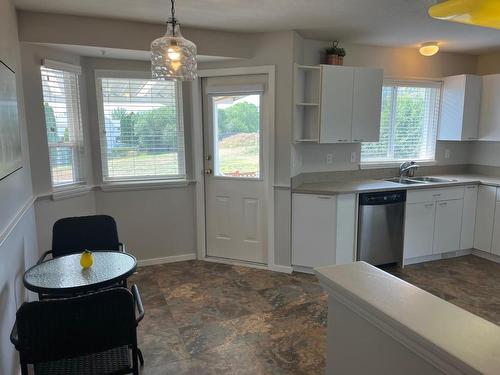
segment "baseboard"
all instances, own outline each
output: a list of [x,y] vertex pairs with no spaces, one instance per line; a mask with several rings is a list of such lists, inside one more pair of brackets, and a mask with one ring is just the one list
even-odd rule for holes
[[294,272],[297,272],[311,274],[315,274],[315,272],[313,267],[298,266],[294,266],[290,268],[292,268]]
[[500,263],[500,256],[490,253],[475,249],[472,249],[472,254],[479,257],[498,263]]
[[444,259],[457,257],[467,255],[469,255],[473,253],[473,249],[468,249],[466,250],[462,250],[454,251],[446,253],[425,256],[407,259],[404,260],[404,266],[409,265],[426,262],[440,260]]
[[276,265],[272,265],[268,267],[269,270],[277,272],[285,273],[290,274],[293,272],[293,268],[290,266]]
[[204,257],[202,260],[209,262],[220,263],[236,266],[240,266],[253,268],[260,269],[268,269],[267,265],[265,264],[256,263],[250,262],[240,261],[223,258],[213,257]]
[[155,258],[140,260],[138,262],[138,267],[147,266],[161,264],[177,262],[192,260],[196,259],[196,254],[194,253],[188,253],[190,254],[185,254],[163,257],[159,258]]

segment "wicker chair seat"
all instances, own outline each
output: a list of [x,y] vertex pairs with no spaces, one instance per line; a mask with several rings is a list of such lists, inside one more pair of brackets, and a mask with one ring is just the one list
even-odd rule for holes
[[131,362],[131,354],[130,349],[126,346],[115,348],[106,351],[73,358],[41,363],[35,365],[35,375],[94,375],[125,374],[130,372]]

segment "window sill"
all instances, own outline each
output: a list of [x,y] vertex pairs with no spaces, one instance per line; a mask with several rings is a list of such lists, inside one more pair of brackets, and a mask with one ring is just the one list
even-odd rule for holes
[[136,182],[130,181],[110,182],[106,182],[100,185],[100,189],[105,192],[125,191],[144,190],[158,189],[173,188],[185,187],[195,182],[191,180],[156,180],[154,181],[144,181]]
[[54,190],[51,196],[52,200],[56,201],[85,195],[91,191],[95,187],[88,185],[74,185]]
[[[361,170],[368,169],[373,169],[394,168],[398,168],[403,161],[404,163],[404,160],[400,161],[382,162],[372,162],[360,163],[360,165],[359,166]],[[416,161],[414,162],[420,166],[432,166],[437,164],[437,161],[433,160],[430,160],[426,161]]]

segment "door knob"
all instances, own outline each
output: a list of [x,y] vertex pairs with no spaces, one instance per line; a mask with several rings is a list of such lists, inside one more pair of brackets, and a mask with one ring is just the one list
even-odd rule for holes
[[204,174],[207,175],[211,175],[213,171],[211,170],[213,169],[204,169]]

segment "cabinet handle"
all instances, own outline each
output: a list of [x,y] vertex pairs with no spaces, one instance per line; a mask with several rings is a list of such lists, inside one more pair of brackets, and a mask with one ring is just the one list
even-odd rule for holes
[[438,204],[442,207],[447,206],[447,203],[446,202],[442,202]]
[[467,189],[475,189],[478,187],[476,186],[467,186]]
[[442,195],[440,194],[433,194],[433,197],[439,197]]
[[327,200],[331,199],[331,197],[319,196],[317,196],[318,199],[322,199]]
[[428,204],[425,204],[425,207],[430,208],[430,207],[434,207],[434,204],[432,203]]
[[364,140],[362,139],[355,139],[352,141],[357,142],[364,142]]

